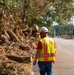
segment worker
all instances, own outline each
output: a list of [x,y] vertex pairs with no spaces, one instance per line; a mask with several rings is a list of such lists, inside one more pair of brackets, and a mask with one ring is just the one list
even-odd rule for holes
[[56,47],[56,45],[53,39],[48,37],[48,32],[49,32],[47,28],[45,27],[41,27],[40,30],[40,35],[41,39],[39,41],[37,46],[37,50],[33,64],[34,66],[38,60],[38,64],[40,69],[40,75],[47,75],[45,74],[49,75],[53,75],[53,73],[52,66],[55,61]]

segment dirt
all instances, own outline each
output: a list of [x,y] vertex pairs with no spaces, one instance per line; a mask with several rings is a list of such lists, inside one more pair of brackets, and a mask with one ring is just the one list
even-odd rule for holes
[[[27,40],[27,43],[24,41],[25,44],[23,45],[25,45],[28,44],[30,48],[29,49],[28,51],[25,49],[20,48],[19,43],[17,42],[11,42],[10,44],[2,43],[0,46],[0,75],[31,75],[32,61],[30,61],[30,59],[25,62],[24,58],[28,57],[32,57],[32,60],[34,58],[36,50],[35,45],[36,47],[36,43],[38,39],[37,39],[33,37],[31,37],[31,38]],[[13,60],[12,58],[12,60],[7,57],[8,56],[17,56],[15,57],[14,58]],[[22,58],[23,62],[21,61],[20,56]],[[18,61],[19,60],[18,62],[16,57],[18,57]]]

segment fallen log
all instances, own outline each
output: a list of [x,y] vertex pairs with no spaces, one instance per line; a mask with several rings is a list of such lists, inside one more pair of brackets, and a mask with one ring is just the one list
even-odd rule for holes
[[34,25],[34,27],[32,29],[32,34],[34,37],[38,37],[39,29],[40,28],[36,25]]
[[38,25],[34,25],[33,29],[38,32],[39,30],[39,29]]
[[23,29],[22,31],[25,36],[29,36],[31,34],[32,30],[33,29],[28,28]]
[[23,44],[20,40],[12,30],[7,30],[7,32],[11,39],[17,41],[19,43],[19,47],[23,50],[25,51],[29,51],[31,49],[27,46],[24,45],[26,44]]
[[10,37],[6,30],[4,30],[4,33],[8,40],[10,40]]
[[21,45],[18,46],[21,48],[21,49],[26,51],[29,52],[30,48],[31,47],[27,46],[21,44]]
[[2,35],[2,43],[4,43],[9,44],[10,42],[8,38],[6,37],[8,36]]
[[23,57],[11,55],[6,55],[7,58],[11,60],[16,61],[20,63],[28,63],[32,62],[32,57],[28,56],[29,57]]
[[13,41],[13,39],[18,42],[21,43],[21,42],[14,32],[11,30],[7,30],[7,32],[11,38]]

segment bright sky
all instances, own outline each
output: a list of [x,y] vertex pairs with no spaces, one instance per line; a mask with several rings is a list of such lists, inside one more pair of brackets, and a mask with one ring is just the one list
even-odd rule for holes
[[73,15],[71,19],[73,24],[74,26],[74,17]]
[[[74,16],[71,17],[71,22],[73,25],[74,27]],[[59,24],[55,21],[53,21],[53,26],[56,25],[57,25]]]
[[59,24],[55,21],[53,21],[53,26],[56,25],[57,25]]
[[73,19],[73,26],[74,24],[74,17]]
[[73,26],[74,24],[74,18],[73,20]]

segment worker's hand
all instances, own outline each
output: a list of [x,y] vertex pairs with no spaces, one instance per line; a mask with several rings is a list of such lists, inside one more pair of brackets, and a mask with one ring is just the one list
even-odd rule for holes
[[37,61],[35,60],[34,59],[33,65],[35,65]]

